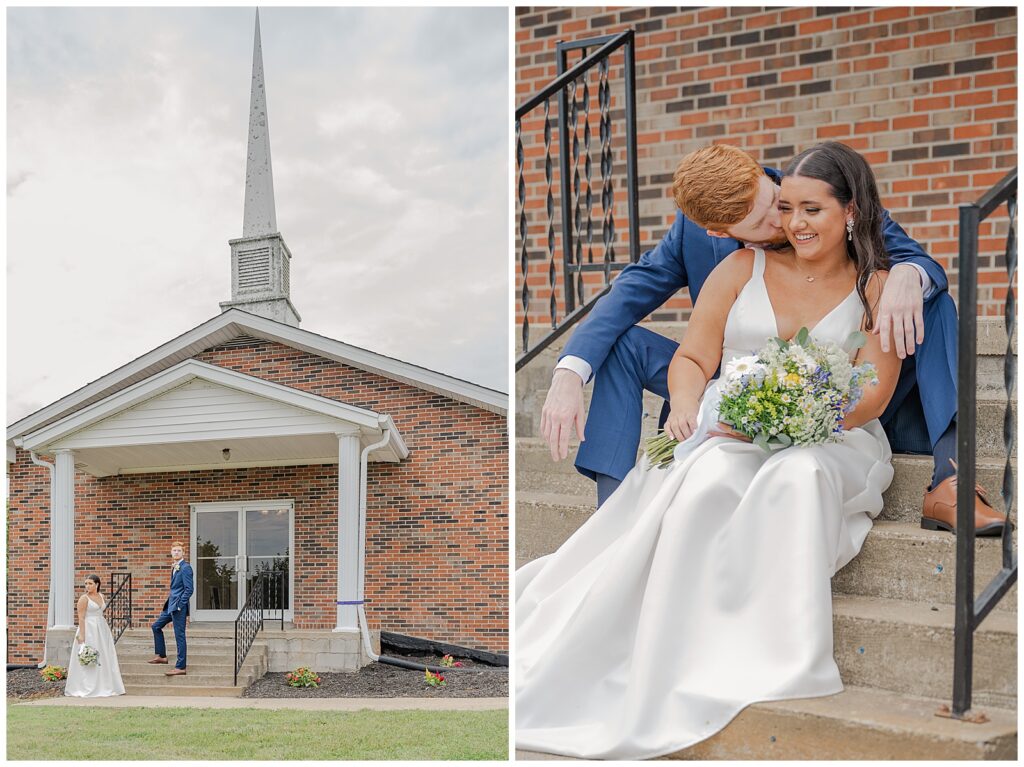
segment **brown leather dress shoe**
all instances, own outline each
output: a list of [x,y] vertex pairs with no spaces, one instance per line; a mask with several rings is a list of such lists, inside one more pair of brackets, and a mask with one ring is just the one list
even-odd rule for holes
[[169,660],[165,657],[156,656],[152,659],[146,662],[152,664],[167,664]]
[[[940,482],[935,488],[925,491],[921,527],[930,530],[945,530],[955,534],[956,530],[957,476],[955,474]],[[1002,534],[1006,521],[1006,516],[992,507],[981,485],[975,485],[975,530],[977,536],[997,536]]]
[[181,669],[175,668],[165,672],[166,676],[186,675],[186,669]]

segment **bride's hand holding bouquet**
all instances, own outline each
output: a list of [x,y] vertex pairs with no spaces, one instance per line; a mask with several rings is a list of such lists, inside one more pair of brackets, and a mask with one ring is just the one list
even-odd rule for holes
[[[812,341],[807,328],[802,328],[791,342],[774,337],[757,354],[731,360],[726,365],[719,383],[721,398],[716,407],[717,426],[708,429],[707,436],[729,437],[751,442],[769,451],[776,447],[805,446],[837,441],[842,433],[846,417],[862,398],[865,386],[877,383],[877,374],[870,362],[854,366],[849,359],[850,352],[864,345],[867,336],[860,332],[852,333],[843,345]],[[676,399],[664,431],[646,441],[646,452],[651,466],[665,466],[673,462],[674,447],[697,431],[697,406],[687,398],[677,414]]]

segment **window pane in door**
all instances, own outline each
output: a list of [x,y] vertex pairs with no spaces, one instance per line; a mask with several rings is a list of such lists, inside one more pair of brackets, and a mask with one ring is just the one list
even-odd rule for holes
[[196,605],[199,610],[238,610],[237,575],[234,557],[222,558],[199,558],[196,563]]
[[249,557],[249,577],[247,581],[247,589],[251,590],[257,575],[263,574],[264,589],[263,596],[263,609],[268,610],[288,609],[290,600],[289,589],[289,558],[285,557]]
[[202,512],[196,514],[196,558],[213,557],[234,557],[238,553],[238,510]]
[[270,509],[246,510],[246,553],[251,557],[288,556],[289,539],[289,518],[290,510],[286,508]]

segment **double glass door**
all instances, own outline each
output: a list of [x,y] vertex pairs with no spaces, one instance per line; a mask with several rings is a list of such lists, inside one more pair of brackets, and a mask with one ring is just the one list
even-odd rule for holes
[[279,617],[283,608],[286,621],[291,619],[293,512],[292,501],[192,504],[191,560],[195,575],[195,591],[192,601],[193,620],[223,621],[234,620],[257,582],[257,576],[263,575],[263,604],[266,618]]

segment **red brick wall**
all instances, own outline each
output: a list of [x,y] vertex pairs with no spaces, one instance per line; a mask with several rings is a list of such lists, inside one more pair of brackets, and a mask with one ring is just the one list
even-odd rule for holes
[[[946,268],[956,298],[958,204],[975,201],[1016,163],[1016,8],[867,8],[570,8],[520,7],[516,9],[516,101],[520,104],[555,77],[555,43],[635,29],[641,253],[658,243],[676,213],[670,191],[672,171],[683,154],[710,143],[730,143],[742,147],[764,164],[779,167],[801,150],[823,140],[839,140],[863,153],[875,169],[883,202],[896,220]],[[551,322],[542,107],[523,119],[524,180],[527,190],[530,320],[535,326]],[[1007,222],[1005,206],[981,226],[979,313],[1001,314],[1007,285],[1004,257]],[[621,52],[612,57],[610,80],[615,206],[616,260],[628,260]],[[603,260],[598,91],[596,70],[588,78],[591,107],[594,258]],[[560,177],[558,171],[557,97],[551,99],[557,302],[562,313]],[[686,319],[691,305],[685,289],[652,316],[661,320]],[[517,322],[523,319],[517,209]],[[587,190],[581,116],[579,130],[581,191]],[[590,296],[604,284],[601,274],[589,274],[585,293]]]
[[[391,414],[411,451],[408,459],[399,464],[371,463],[368,480],[366,596],[369,621],[377,628],[500,652],[508,650],[508,563],[507,438],[505,417],[280,345],[262,341],[243,346],[206,350],[197,359],[338,400]],[[80,472],[76,478],[76,583],[95,571],[107,585],[111,569],[130,569],[136,582],[135,602],[143,622],[154,619],[166,595],[168,542],[188,535],[190,502],[291,498],[295,500],[295,622],[302,628],[334,628],[337,574],[337,465],[316,465],[115,476],[98,479]],[[49,575],[48,480],[45,469],[31,465],[28,454],[19,450],[17,463],[11,467],[8,558],[11,599],[8,623],[11,662],[40,659]]]

